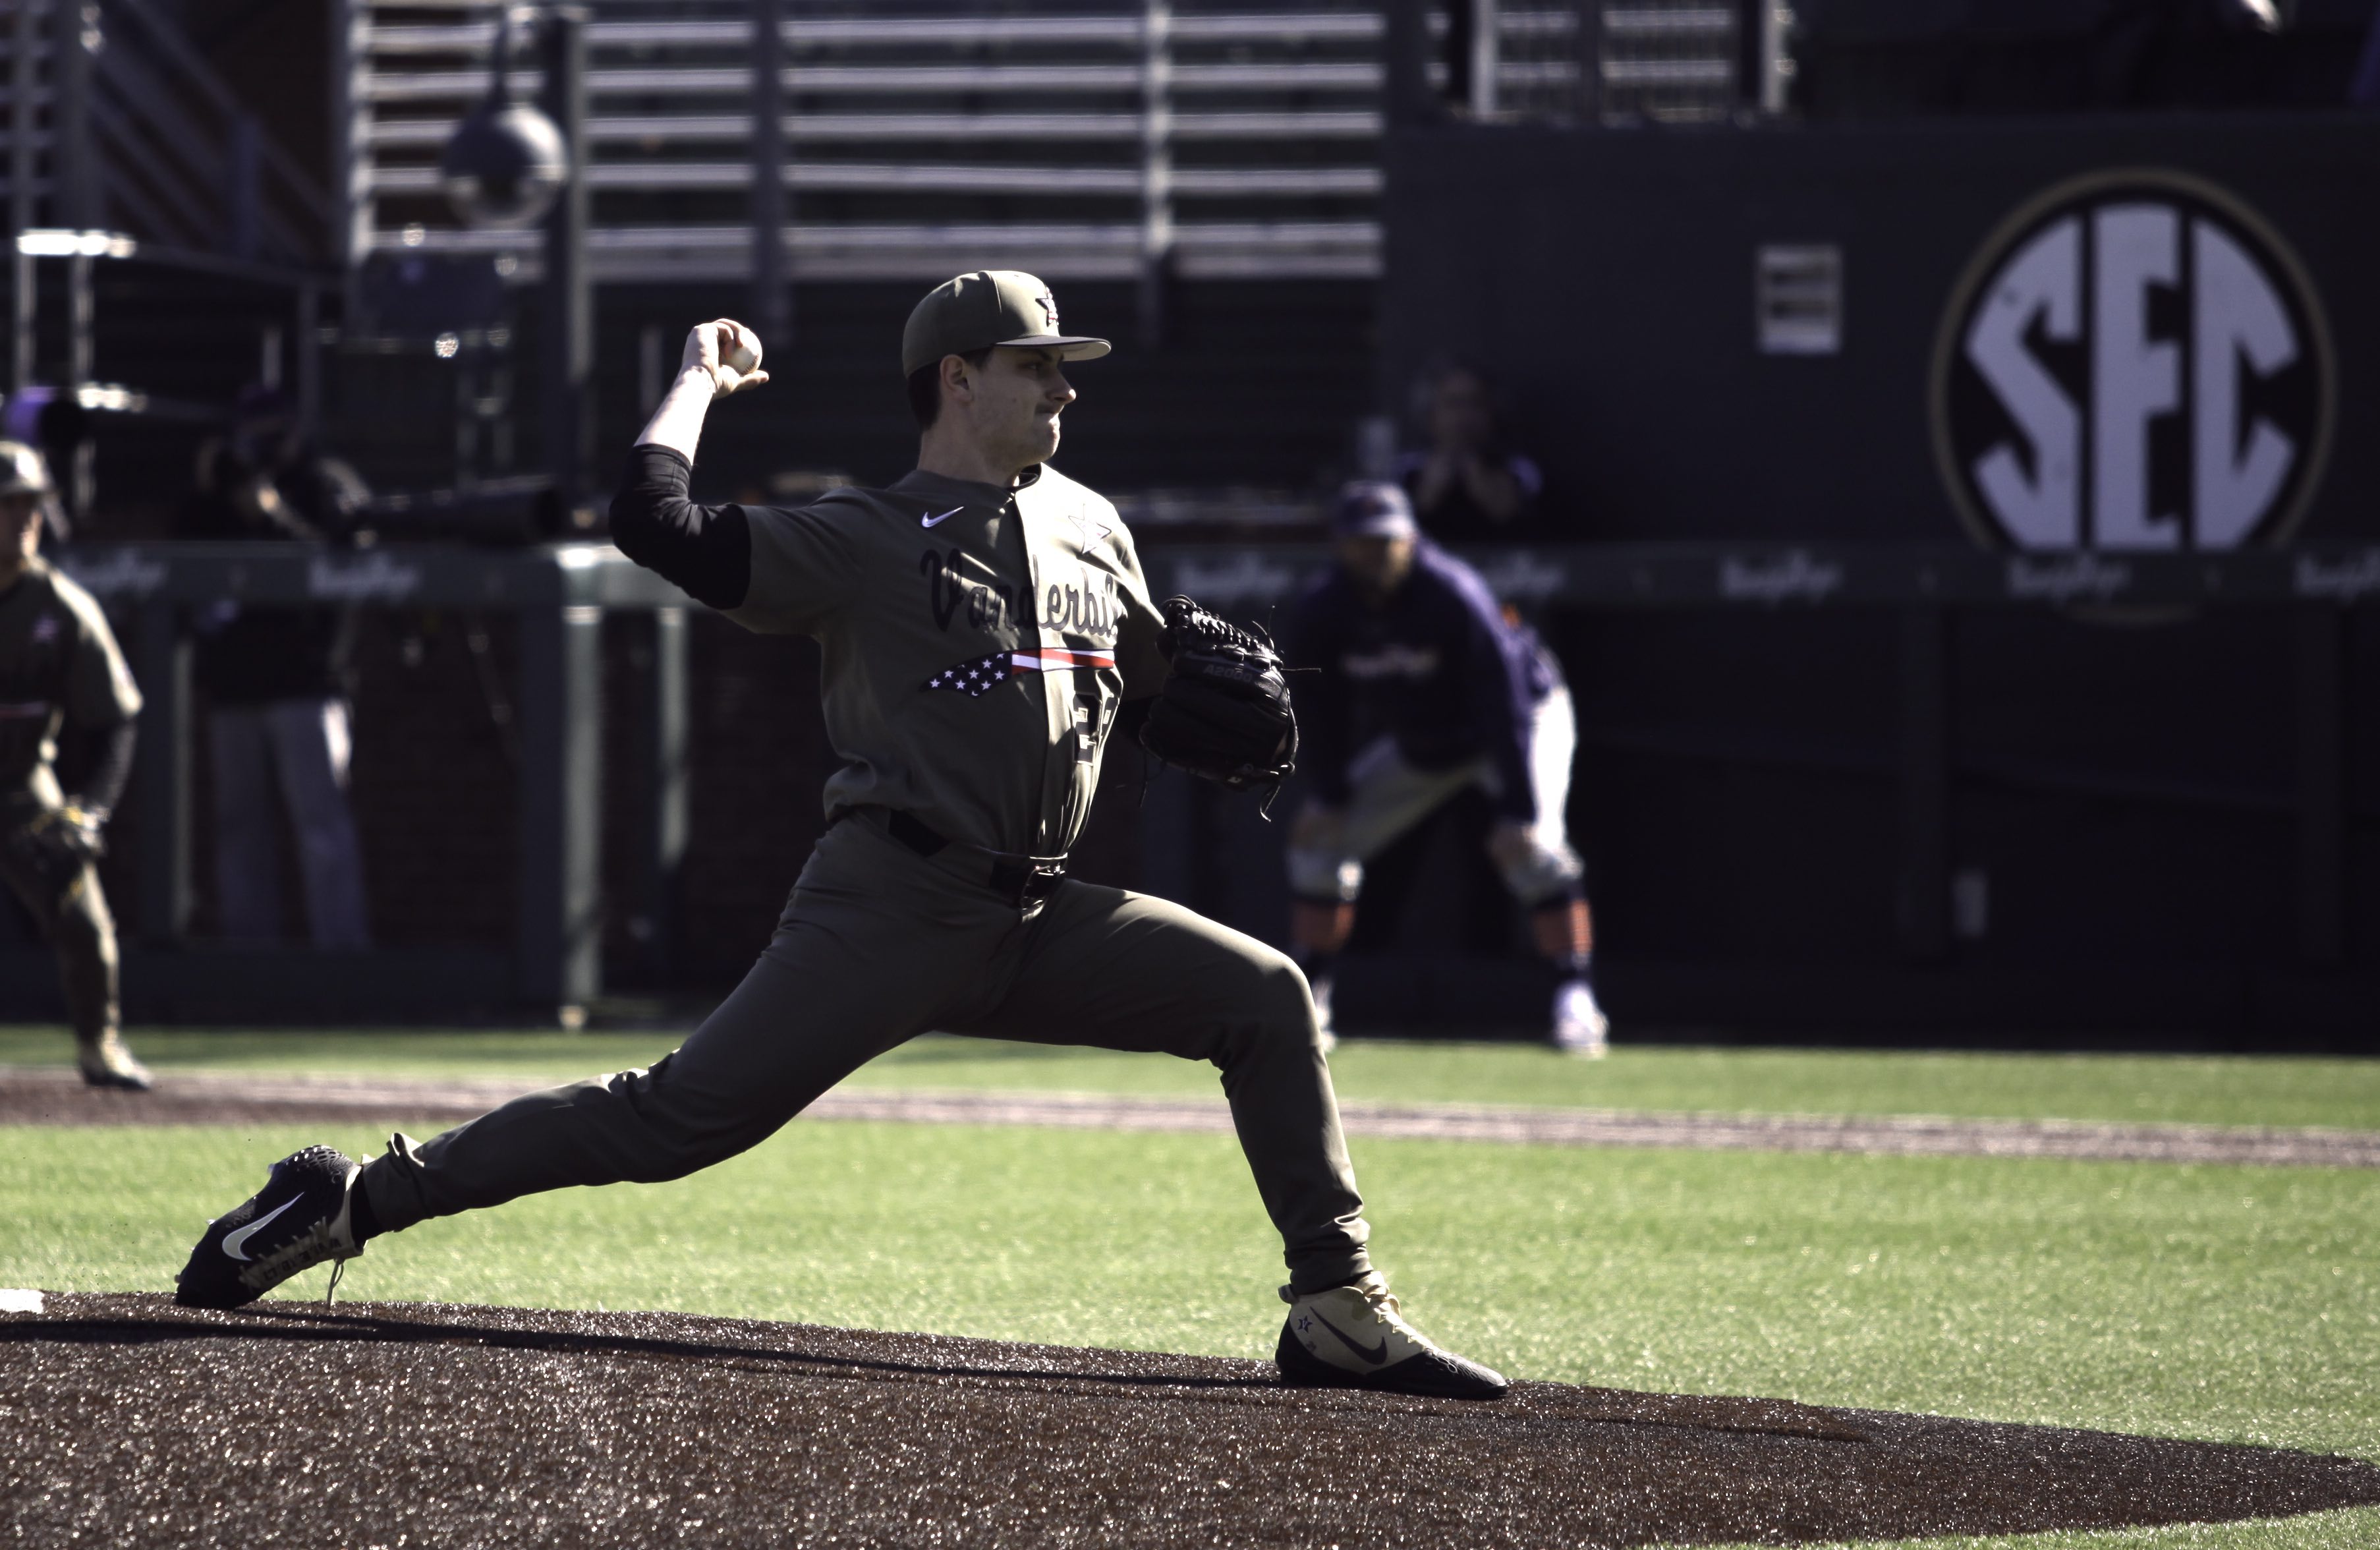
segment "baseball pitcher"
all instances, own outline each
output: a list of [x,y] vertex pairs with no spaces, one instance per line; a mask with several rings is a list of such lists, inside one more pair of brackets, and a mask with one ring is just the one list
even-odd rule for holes
[[1123,725],[1160,756],[1236,787],[1277,785],[1295,751],[1281,666],[1268,647],[1180,599],[1153,605],[1130,537],[1111,503],[1049,466],[1074,389],[1066,367],[1110,353],[1107,340],[1062,333],[1049,287],[1019,272],[976,272],[937,287],[910,315],[901,350],[920,436],[917,468],[883,489],[839,489],[801,508],[697,505],[686,497],[693,457],[709,405],[767,382],[751,331],[724,320],[691,331],[679,376],[631,453],[612,518],[621,549],[749,629],[819,641],[824,719],[841,763],[823,792],[829,826],[800,874],[770,944],[737,989],[681,1046],[655,1064],[527,1096],[426,1142],[400,1135],[368,1166],[315,1147],[275,1164],[265,1190],[211,1226],[178,1280],[185,1304],[236,1307],[318,1262],[353,1257],[373,1236],[565,1185],[676,1178],[757,1144],[864,1062],[928,1030],[1172,1055],[1214,1063],[1261,1197],[1283,1240],[1289,1309],[1276,1354],[1284,1380],[1486,1399],[1506,1392],[1500,1375],[1436,1347],[1408,1325],[1366,1251],[1367,1237],[1305,978],[1278,951],[1170,902],[1070,879],[1065,855],[1083,827],[1108,738]]
[[[103,852],[103,832],[129,772],[140,699],[102,610],[88,592],[37,556],[45,509],[55,494],[42,457],[25,444],[0,440],[0,877],[30,912],[56,956],[84,1081],[95,1086],[145,1091],[152,1084],[148,1071],[127,1051],[118,1030],[117,951],[114,924],[93,861]],[[74,783],[71,793],[62,787],[55,766],[63,751]]]

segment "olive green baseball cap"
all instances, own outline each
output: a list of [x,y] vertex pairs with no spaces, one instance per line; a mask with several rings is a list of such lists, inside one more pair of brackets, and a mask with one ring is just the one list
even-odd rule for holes
[[952,354],[964,354],[996,346],[1058,349],[1062,360],[1090,360],[1107,355],[1112,348],[1109,339],[1062,334],[1055,301],[1048,287],[1038,278],[1024,272],[987,270],[959,275],[930,291],[914,309],[904,330],[902,355],[905,377]]

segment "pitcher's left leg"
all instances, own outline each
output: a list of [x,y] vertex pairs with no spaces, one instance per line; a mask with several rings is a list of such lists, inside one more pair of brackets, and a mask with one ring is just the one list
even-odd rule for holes
[[1305,977],[1286,957],[1267,945],[1163,899],[1070,881],[1022,931],[1023,961],[1007,995],[988,1015],[953,1031],[1034,1042],[1160,1053],[1210,1062],[1219,1068],[1239,1138],[1268,1212],[1281,1235],[1293,1286],[1301,1290],[1342,1284],[1368,1271],[1367,1233]]
[[1364,1220],[1306,982],[1295,966],[1275,949],[1169,901],[1070,882],[1024,930],[1023,962],[1007,995],[982,1019],[955,1031],[1039,1042],[1168,1053],[1219,1066],[1239,1138],[1270,1216],[1281,1235],[1292,1283],[1281,1294],[1291,1305],[1277,1344],[1275,1360],[1285,1383],[1354,1386],[1472,1399],[1498,1397],[1509,1388],[1500,1374],[1438,1347],[1406,1323],[1383,1277],[1369,1265]]

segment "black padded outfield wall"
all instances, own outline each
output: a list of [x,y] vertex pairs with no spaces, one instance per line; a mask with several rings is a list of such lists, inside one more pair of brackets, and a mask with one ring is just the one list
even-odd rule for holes
[[[1579,539],[1840,539],[1933,542],[1965,532],[1937,455],[1937,356],[1953,304],[2012,284],[2010,325],[2084,431],[2078,455],[2097,456],[2088,422],[2104,413],[2116,432],[2129,405],[2146,435],[2158,510],[2191,515],[2184,481],[2202,386],[2236,391],[2242,462],[2261,419],[2293,440],[2286,495],[2317,483],[2301,531],[2335,539],[2380,531],[2380,115],[2273,117],[2237,115],[1707,132],[1448,129],[1403,132],[1391,144],[1382,348],[1390,381],[1402,384],[1437,352],[1475,356],[1496,372]],[[2010,409],[1981,378],[2007,330],[1972,340],[1973,306],[1949,322],[1948,433],[1962,453],[1980,454]],[[2201,336],[2232,341],[2243,357],[2230,372],[2194,358]],[[2103,547],[2136,547],[2123,511]],[[2093,355],[2103,356],[2108,403],[2092,397]],[[2020,398],[2022,365],[2001,364],[2002,386]],[[2314,436],[2329,408],[2326,467]]]
[[[1834,556],[1915,544],[1992,563],[2010,601],[1984,607],[1923,580],[1855,598],[1772,552],[1775,607],[1696,611],[1556,606],[1548,619],[1581,701],[1584,744],[1571,816],[1588,851],[1615,1015],[1665,1027],[1755,1026],[1840,1038],[1925,1036],[2380,1048],[2380,117],[2227,116],[1700,132],[1442,128],[1402,132],[1391,145],[1383,400],[1396,406],[1432,358],[1466,357],[1498,380],[1516,444],[1545,466],[1550,516],[1572,543],[1810,544]],[[2288,594],[2184,601],[2140,583],[2199,556],[2277,551]]]

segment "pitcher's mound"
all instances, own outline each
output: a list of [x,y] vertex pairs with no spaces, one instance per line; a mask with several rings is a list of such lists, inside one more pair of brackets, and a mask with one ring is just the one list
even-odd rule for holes
[[956,1544],[1464,1546],[1817,1542],[2232,1519],[2380,1503],[2380,1469],[2354,1460],[2259,1448],[1729,1398],[1665,1396],[1525,1382],[1502,1402],[1469,1404],[1281,1387],[1269,1362],[1007,1344],[654,1313],[587,1313],[439,1305],[269,1303],[229,1315],[180,1311],[163,1296],[55,1296],[42,1313],[0,1314],[0,1404],[13,1444],[0,1462],[0,1539],[30,1544]]

